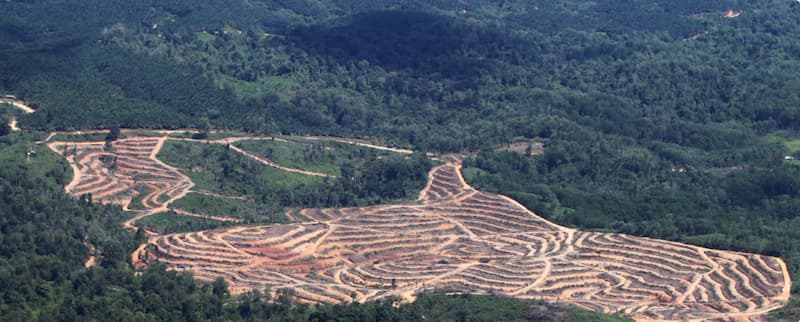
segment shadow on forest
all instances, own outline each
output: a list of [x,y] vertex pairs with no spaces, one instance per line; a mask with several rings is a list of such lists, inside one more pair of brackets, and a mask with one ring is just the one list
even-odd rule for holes
[[294,45],[311,54],[333,60],[337,63],[346,66],[350,63],[365,61],[389,70],[410,69],[424,74],[439,73],[446,77],[476,76],[491,70],[488,62],[474,53],[490,55],[504,43],[509,41],[507,36],[491,29],[474,26],[458,20],[458,18],[424,13],[403,11],[377,11],[353,16],[342,23],[331,27],[318,26],[292,31],[290,38]]

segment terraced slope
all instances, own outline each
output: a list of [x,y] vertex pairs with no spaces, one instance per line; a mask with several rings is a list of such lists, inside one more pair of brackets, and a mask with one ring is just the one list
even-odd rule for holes
[[[240,219],[216,215],[192,213],[178,209],[170,209],[169,205],[174,201],[185,196],[194,185],[191,179],[175,168],[166,164],[156,157],[166,140],[186,141],[225,145],[232,150],[265,165],[284,171],[314,176],[334,177],[326,174],[285,167],[245,151],[231,144],[243,140],[273,140],[277,138],[240,136],[211,140],[168,137],[169,133],[184,133],[171,131],[149,131],[148,134],[161,136],[135,136],[115,141],[107,148],[105,141],[95,142],[51,142],[47,144],[50,149],[65,156],[73,169],[73,179],[64,189],[74,196],[90,196],[94,202],[121,204],[125,210],[136,212],[135,216],[123,223],[127,229],[135,229],[135,222],[145,217],[170,210],[177,215],[200,217],[211,220],[236,222]],[[102,134],[108,131],[84,131],[63,134]],[[48,141],[59,133],[52,133],[44,142]],[[155,231],[146,231],[151,235],[156,235]],[[126,129],[122,132],[132,132]]]
[[475,293],[491,293],[524,298],[567,302],[596,311],[621,313],[641,320],[732,319],[759,320],[762,314],[782,306],[789,297],[790,280],[784,261],[775,257],[707,249],[689,245],[618,234],[584,232],[557,226],[537,216],[506,196],[477,191],[466,184],[460,172],[460,158],[453,156],[441,157],[444,164],[431,170],[428,184],[415,204],[371,206],[363,208],[307,209],[289,213],[297,223],[265,226],[245,226],[154,237],[132,254],[135,264],[142,265],[157,262],[193,270],[198,279],[210,281],[223,276],[235,290],[292,288],[298,300],[314,303],[334,303],[350,301],[368,301],[390,296],[412,298],[415,294],[432,288]]
[[[136,137],[115,141],[110,148],[106,148],[104,142],[54,142],[47,145],[55,152],[65,155],[73,169],[73,179],[65,188],[67,192],[76,196],[91,194],[94,201],[114,203],[147,211],[164,210],[167,203],[183,196],[193,185],[190,179],[175,169],[156,159],[155,155],[163,144],[165,138],[156,138]],[[133,198],[142,194],[146,194],[138,199],[140,204],[131,205]]]

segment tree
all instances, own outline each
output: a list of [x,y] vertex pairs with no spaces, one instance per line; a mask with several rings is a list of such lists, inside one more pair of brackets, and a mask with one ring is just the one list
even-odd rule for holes
[[221,299],[224,299],[228,294],[228,283],[221,277],[217,277],[214,281],[212,285],[212,294],[216,296]]
[[12,131],[7,119],[0,118],[0,136],[4,136],[10,134]]
[[119,139],[121,134],[121,130],[119,126],[112,126],[109,131],[105,139],[106,143],[115,141]]

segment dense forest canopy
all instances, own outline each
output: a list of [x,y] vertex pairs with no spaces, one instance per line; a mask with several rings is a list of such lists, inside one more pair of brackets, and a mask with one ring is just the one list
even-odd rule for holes
[[[116,210],[98,206],[83,208],[58,191],[68,176],[64,163],[51,159],[29,163],[15,155],[43,131],[113,127],[233,129],[265,134],[292,133],[361,137],[433,152],[481,151],[465,164],[467,177],[476,187],[509,195],[551,220],[566,225],[656,237],[714,247],[765,253],[785,258],[796,281],[800,273],[800,164],[785,157],[800,156],[800,59],[800,3],[793,1],[664,1],[660,0],[454,1],[251,0],[232,1],[0,1],[0,94],[11,93],[37,107],[37,113],[17,117],[25,133],[6,136],[3,173],[4,197],[2,279],[7,285],[0,312],[28,319],[62,303],[52,299],[80,288],[79,279],[113,280],[128,293],[141,286],[124,268],[134,238],[116,228]],[[120,270],[79,272],[82,241],[88,234],[106,254],[106,265]],[[545,143],[544,155],[526,156],[494,149],[519,138]],[[119,299],[122,307],[134,300],[101,287],[91,301]],[[187,282],[180,285],[199,297],[210,296]],[[27,191],[19,187],[40,187],[36,180],[48,181],[44,191]],[[87,310],[78,297],[68,307]],[[52,238],[29,233],[35,231],[52,231]],[[66,204],[59,216],[49,212]],[[52,271],[33,269],[47,265]]]

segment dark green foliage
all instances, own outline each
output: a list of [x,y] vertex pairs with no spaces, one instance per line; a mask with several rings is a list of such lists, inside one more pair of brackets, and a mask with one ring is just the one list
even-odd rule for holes
[[509,298],[467,294],[459,295],[427,294],[420,297],[413,303],[403,305],[395,309],[391,300],[363,305],[352,305],[347,307],[333,306],[325,306],[319,307],[306,319],[310,321],[465,321],[573,321],[631,321],[626,319],[579,310],[567,306],[548,304],[535,301],[525,301]]
[[11,134],[11,128],[8,123],[7,120],[0,118],[0,136],[4,136],[9,134],[10,132]]
[[[793,108],[800,85],[790,71],[798,69],[792,35],[800,33],[792,19],[795,2],[698,4],[694,1],[661,2],[635,1],[622,5],[611,0],[582,5],[567,0],[535,5],[521,1],[482,4],[379,1],[370,5],[352,3],[236,2],[207,1],[202,4],[140,4],[96,3],[102,12],[119,9],[105,17],[86,17],[100,28],[81,28],[69,22],[60,28],[83,35],[67,49],[45,51],[34,56],[16,47],[46,46],[61,33],[19,32],[0,66],[4,87],[39,104],[42,112],[22,118],[23,126],[70,128],[121,125],[128,127],[218,127],[270,133],[282,132],[381,137],[389,141],[448,151],[485,147],[541,131],[543,123],[564,118],[587,130],[705,149],[748,144],[749,137],[779,129],[797,130],[799,113]],[[20,18],[8,23],[29,31],[40,27],[35,4],[9,6]],[[736,19],[721,18],[725,9],[734,7],[747,13]],[[278,22],[283,28],[267,27]],[[696,34],[697,40],[682,41]]]
[[211,219],[189,216],[180,215],[170,211],[152,215],[141,219],[136,222],[137,227],[144,227],[160,234],[166,234],[184,232],[189,232],[205,230],[227,226],[235,224],[231,222],[222,222]]
[[234,196],[247,196],[262,209],[271,209],[276,216],[285,208],[317,208],[368,205],[401,200],[410,198],[423,188],[427,179],[427,173],[432,165],[431,161],[423,154],[415,154],[407,161],[403,155],[390,155],[379,159],[372,153],[364,155],[363,159],[343,160],[340,169],[341,175],[338,179],[314,177],[306,175],[286,172],[268,167],[246,157],[221,145],[169,141],[158,156],[165,162],[184,170],[197,184],[199,188]]
[[112,126],[109,131],[109,134],[105,137],[106,142],[116,141],[120,138],[121,130],[119,126]]

